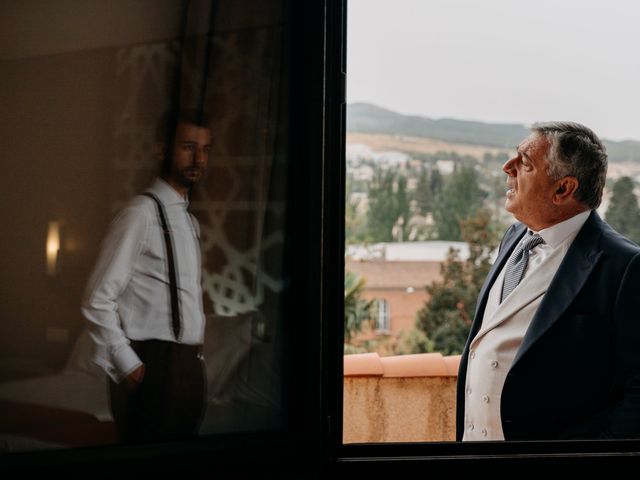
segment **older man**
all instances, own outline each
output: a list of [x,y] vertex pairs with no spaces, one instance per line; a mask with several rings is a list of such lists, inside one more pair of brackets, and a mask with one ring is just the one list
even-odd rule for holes
[[603,144],[589,128],[574,123],[554,122],[534,125],[530,136],[518,146],[516,155],[502,166],[507,178],[506,208],[519,221],[508,229],[501,243],[499,254],[480,292],[476,314],[460,365],[457,401],[457,439],[462,440],[505,440],[623,438],[640,437],[640,248],[614,231],[594,212],[600,203],[606,175],[607,158]]

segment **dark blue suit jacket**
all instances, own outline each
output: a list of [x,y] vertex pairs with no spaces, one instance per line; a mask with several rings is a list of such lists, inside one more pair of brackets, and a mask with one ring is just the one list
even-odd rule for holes
[[[592,211],[564,258],[531,322],[505,381],[501,399],[501,416],[505,440],[593,438],[640,438],[640,248],[616,232]],[[514,224],[505,233],[498,256],[480,292],[471,332],[460,363],[457,393],[457,440],[462,439],[464,424],[464,394],[469,344],[479,330],[490,289],[518,241],[527,230],[523,224]]]

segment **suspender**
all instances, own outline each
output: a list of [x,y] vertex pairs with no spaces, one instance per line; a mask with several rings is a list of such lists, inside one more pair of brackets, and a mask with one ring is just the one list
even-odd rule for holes
[[179,341],[181,327],[179,301],[178,293],[177,289],[176,272],[174,257],[174,253],[171,236],[163,206],[160,201],[153,193],[147,192],[142,194],[147,196],[156,202],[157,212],[161,222],[166,249],[170,286],[171,309],[172,323],[172,327],[175,339]]

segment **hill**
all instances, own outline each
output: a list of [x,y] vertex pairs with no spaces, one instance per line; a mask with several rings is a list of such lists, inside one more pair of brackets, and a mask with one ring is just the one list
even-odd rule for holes
[[[347,112],[347,131],[351,133],[363,133],[397,135],[428,138],[450,143],[477,145],[496,148],[506,148],[512,150],[529,134],[529,130],[522,124],[497,124],[473,121],[450,119],[435,119],[419,116],[404,115],[367,103],[353,103],[348,105]],[[631,161],[640,163],[640,142],[631,140],[619,142],[605,140],[604,141],[611,162]]]

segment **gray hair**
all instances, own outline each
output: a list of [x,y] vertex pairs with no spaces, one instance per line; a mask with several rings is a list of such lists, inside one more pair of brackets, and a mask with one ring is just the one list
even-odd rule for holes
[[547,157],[548,167],[548,175],[555,180],[568,176],[574,176],[578,181],[579,185],[574,195],[576,199],[591,209],[596,209],[600,204],[605,183],[608,162],[605,146],[593,131],[584,125],[572,122],[546,122],[533,124],[531,130],[544,136],[551,143]]

